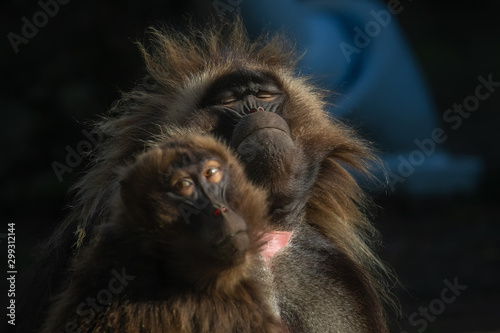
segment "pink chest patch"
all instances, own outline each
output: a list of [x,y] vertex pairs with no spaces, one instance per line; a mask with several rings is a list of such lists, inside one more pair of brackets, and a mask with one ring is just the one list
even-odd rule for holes
[[276,231],[271,232],[266,232],[263,237],[263,239],[266,243],[262,248],[260,252],[266,264],[270,261],[270,260],[275,254],[277,252],[287,245],[292,234],[292,232]]

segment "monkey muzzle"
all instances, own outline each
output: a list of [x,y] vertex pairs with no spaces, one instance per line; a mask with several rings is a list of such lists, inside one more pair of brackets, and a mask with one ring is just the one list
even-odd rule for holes
[[239,121],[234,130],[231,142],[232,147],[236,149],[239,153],[245,145],[255,143],[260,143],[267,138],[271,142],[279,143],[284,146],[293,144],[289,127],[286,121],[279,115],[273,112],[264,111],[260,106],[258,109],[253,109],[251,113]]
[[189,225],[194,229],[204,246],[218,262],[224,262],[231,263],[244,256],[249,247],[249,237],[245,220],[229,207],[219,204],[212,203],[205,206],[197,215],[192,217],[192,223]]
[[252,112],[241,119],[235,127],[230,144],[237,152],[244,164],[246,173],[252,181],[268,189],[271,196],[271,208],[274,217],[285,216],[296,210],[295,204],[301,201],[303,194],[300,189],[305,189],[307,170],[303,151],[295,143],[286,120],[276,113],[256,109],[256,112]]

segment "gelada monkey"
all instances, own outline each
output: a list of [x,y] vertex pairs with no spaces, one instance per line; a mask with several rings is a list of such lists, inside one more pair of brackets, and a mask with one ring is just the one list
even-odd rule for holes
[[281,332],[269,275],[260,256],[267,219],[266,192],[257,188],[247,180],[242,168],[226,147],[209,136],[192,135],[170,141],[139,156],[136,162],[122,173],[119,192],[112,207],[110,222],[97,228],[93,243],[74,259],[68,287],[57,296],[44,332],[65,332],[68,328],[82,332],[176,332],[180,333],[243,332]]
[[19,323],[29,322],[35,328],[43,321],[51,294],[68,287],[67,272],[74,257],[93,243],[90,236],[95,228],[107,222],[112,212],[111,200],[120,188],[117,169],[133,161],[135,157],[159,143],[189,132],[201,133],[218,138],[241,160],[245,174],[253,183],[267,190],[270,221],[273,230],[293,233],[290,240],[269,262],[279,316],[291,332],[323,333],[328,332],[387,332],[384,304],[390,299],[388,289],[390,275],[373,250],[373,244],[378,242],[377,233],[366,214],[369,202],[353,175],[367,174],[376,159],[368,143],[362,139],[349,127],[332,118],[326,111],[325,93],[298,74],[295,68],[297,58],[288,41],[280,36],[263,37],[254,41],[249,40],[241,22],[212,24],[207,28],[187,28],[180,31],[166,29],[150,31],[150,40],[141,46],[148,74],[147,79],[130,92],[124,93],[121,99],[94,128],[94,135],[103,137],[102,144],[92,153],[90,169],[75,186],[71,212],[39,252],[39,259],[26,300],[27,307],[19,307]]

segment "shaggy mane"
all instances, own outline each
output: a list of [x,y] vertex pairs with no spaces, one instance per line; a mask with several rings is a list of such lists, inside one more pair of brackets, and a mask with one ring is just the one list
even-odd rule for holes
[[[231,24],[213,25],[209,30],[192,28],[182,32],[166,28],[150,29],[148,43],[139,44],[149,74],[154,84],[140,84],[133,90],[124,94],[120,100],[95,126],[95,132],[102,134],[105,141],[91,154],[91,168],[72,189],[75,197],[70,213],[54,234],[40,256],[45,273],[44,279],[52,282],[51,289],[56,290],[59,282],[50,273],[65,269],[60,262],[68,262],[73,253],[66,251],[71,247],[75,253],[89,242],[89,233],[97,226],[109,219],[111,200],[118,189],[118,176],[117,167],[131,163],[137,155],[158,145],[169,138],[190,133],[199,133],[201,128],[194,122],[187,122],[194,115],[205,90],[214,80],[242,66],[274,75],[287,95],[296,97],[283,112],[283,116],[294,130],[293,135],[302,142],[304,149],[318,149],[322,163],[311,195],[306,203],[306,215],[301,223],[309,223],[329,237],[356,265],[366,268],[363,278],[372,291],[387,302],[390,298],[386,283],[390,280],[388,271],[372,250],[372,245],[378,241],[378,234],[366,216],[370,202],[344,165],[370,177],[369,167],[378,162],[368,143],[359,138],[353,131],[326,114],[325,93],[295,73],[295,65],[298,59],[293,48],[282,36],[265,36],[251,43],[240,20]],[[292,109],[309,109],[309,113],[300,115],[293,114]]]

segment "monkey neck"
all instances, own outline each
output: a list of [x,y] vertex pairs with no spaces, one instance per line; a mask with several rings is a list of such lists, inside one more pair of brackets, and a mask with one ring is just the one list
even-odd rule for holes
[[266,264],[268,263],[275,254],[287,245],[292,235],[292,232],[286,231],[272,231],[270,232],[266,232],[262,237],[265,242],[265,244],[261,249],[260,253],[262,257]]

